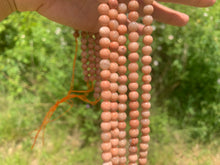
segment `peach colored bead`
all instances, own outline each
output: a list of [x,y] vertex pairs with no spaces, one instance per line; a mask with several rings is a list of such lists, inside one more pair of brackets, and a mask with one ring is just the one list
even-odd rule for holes
[[112,112],[111,115],[111,120],[117,120],[118,118],[118,113],[116,112]]
[[129,139],[130,146],[131,145],[137,145],[139,140],[136,136],[135,138],[133,138]]
[[119,45],[124,45],[126,42],[127,41],[126,36],[122,35],[121,34],[118,38],[118,41]]
[[131,22],[130,24],[129,22],[128,29],[130,32],[136,32],[138,29],[138,24],[135,22]]
[[116,52],[112,52],[111,51],[110,56],[109,58],[111,62],[117,62],[119,57],[119,54]]
[[139,16],[138,12],[136,11],[131,11],[130,13],[129,11],[128,18],[131,22],[134,22],[138,20]]
[[119,156],[124,156],[126,153],[126,149],[124,148],[119,148],[119,154],[118,152]]
[[118,121],[111,121],[111,125],[112,129],[114,129],[118,127]]
[[152,24],[153,20],[153,17],[149,15],[147,15],[143,17],[143,24],[147,26]]
[[106,162],[111,160],[112,159],[112,155],[111,152],[103,152],[102,155],[103,162],[104,160]]
[[127,114],[123,112],[120,112],[118,115],[118,119],[119,121],[123,121],[126,120],[127,116]]
[[[118,52],[121,56],[122,55],[126,54],[127,50],[126,46],[122,45],[120,47],[119,45]],[[123,57],[122,56],[122,58],[123,58]],[[127,58],[126,57],[126,59],[127,59]]]
[[114,20],[110,20],[109,25],[110,30],[113,30],[111,31],[116,30],[117,30],[119,26],[119,25],[118,21]]
[[153,37],[149,35],[145,35],[147,36],[144,36],[143,41],[145,45],[149,45],[152,44],[153,41]]
[[130,146],[129,148],[129,152],[132,153],[136,153],[138,150],[137,146]]
[[138,73],[134,72],[132,74],[131,72],[128,76],[129,80],[132,82],[136,82],[137,81],[139,76]]
[[118,0],[108,0],[108,3],[111,9],[112,8],[117,9],[118,7]]
[[102,143],[101,146],[102,151],[107,152],[111,150],[111,143],[109,142],[105,142],[107,143]]
[[145,127],[149,126],[150,124],[150,120],[148,119],[142,119],[141,122],[142,126]]
[[118,98],[118,101],[122,103],[125,103],[127,100],[128,99],[126,94],[120,94]]
[[150,46],[144,46],[142,49],[142,53],[145,55],[150,55],[152,52],[152,47]]
[[127,60],[128,59],[124,56],[120,56],[118,59],[118,63],[119,65],[123,65],[126,64]]
[[112,116],[111,113],[112,112],[102,112],[101,117],[101,118],[104,122],[108,122],[111,121]]
[[[117,73],[112,73],[110,77],[110,81],[113,82],[117,82],[118,78],[119,77]],[[110,68],[111,70],[111,67]],[[113,71],[113,68],[112,69]],[[116,70],[116,69],[115,68],[115,70]]]
[[[119,130],[116,126],[115,128],[113,127],[111,132],[112,138],[118,138],[119,132]],[[114,120],[114,122],[115,122],[115,121]],[[118,126],[118,125],[117,124],[117,126]]]
[[[110,39],[105,37],[103,38],[101,38],[99,42],[100,46],[103,48],[108,48],[110,44]],[[94,54],[94,53],[93,52],[93,54]]]
[[118,91],[118,84],[117,83],[113,83],[113,81],[110,85],[110,89],[112,93],[113,91],[113,93]]
[[148,151],[140,151],[139,155],[140,153],[140,157],[144,158],[147,157],[148,153]]
[[107,101],[111,99],[111,95],[112,95],[110,91],[102,91],[101,94],[101,98],[105,101]]
[[[126,165],[127,159],[126,157],[122,155],[119,159],[119,161],[120,165]],[[124,153],[124,155],[125,155],[125,154]]]
[[130,35],[128,37],[131,42],[137,42],[139,38],[139,34],[136,32],[132,32],[128,34]]
[[147,15],[151,15],[153,13],[154,9],[152,5],[145,5],[143,9],[144,14]]
[[118,50],[119,46],[118,42],[111,42],[109,46],[110,50],[116,52]]
[[101,104],[101,109],[104,111],[110,111],[111,105],[110,101],[103,101]]
[[142,81],[145,83],[150,83],[152,79],[151,75],[145,75],[142,77]]
[[128,49],[132,52],[137,52],[139,48],[139,44],[136,42],[131,42],[130,44],[129,42]]
[[128,5],[128,9],[131,11],[135,11],[139,9],[139,3],[137,1],[133,0],[134,1],[129,1]]
[[150,128],[148,127],[144,127],[146,128],[142,128],[141,131],[143,135],[149,134],[150,132]]
[[110,50],[106,48],[104,48],[100,50],[100,57],[103,59],[108,59],[110,55]]
[[110,86],[110,82],[108,81],[101,81],[100,86],[102,90],[109,90]]
[[109,24],[110,19],[109,16],[105,15],[101,15],[99,18],[99,22],[101,25],[102,26],[108,26]]
[[150,74],[152,70],[151,66],[146,66],[146,65],[142,67],[142,73],[146,74]]
[[143,92],[150,92],[152,88],[150,84],[143,84],[142,87]]
[[102,80],[108,80],[110,78],[111,74],[109,70],[104,70],[100,72],[100,76],[102,77]]
[[127,86],[125,85],[120,85],[118,89],[118,92],[121,94],[126,94],[127,92]]
[[152,26],[145,26],[143,30],[143,34],[147,35],[151,35],[153,31],[153,30]]
[[150,116],[150,111],[148,110],[146,111],[142,111],[141,113],[143,118],[149,118]]
[[111,130],[111,123],[109,122],[102,122],[101,125],[101,129],[103,132],[107,132]]
[[[118,82],[121,84],[125,84],[126,83],[128,79],[126,75],[121,75],[120,77],[119,75]],[[121,66],[120,65],[118,70],[119,74],[125,74],[126,72],[126,70],[122,72],[122,70],[119,70],[123,67]]]
[[149,65],[152,61],[152,57],[150,56],[143,56],[141,60],[144,65]]
[[110,29],[106,26],[104,26],[99,29],[99,33],[101,37],[109,37],[110,31]]
[[127,33],[127,29],[126,25],[119,25],[117,29],[120,35],[125,35]]
[[126,127],[126,123],[124,122],[119,122],[118,125],[118,127],[120,130],[124,130]]
[[138,158],[137,154],[132,154],[128,156],[129,161],[133,163],[137,163],[135,162],[139,159]]
[[126,13],[127,9],[127,5],[124,3],[119,3],[118,8],[119,13]]
[[113,147],[117,147],[119,143],[119,139],[117,138],[113,138],[115,139],[111,139],[112,148]]
[[116,102],[111,102],[111,111],[117,111],[118,109],[118,103]]
[[101,134],[101,138],[103,141],[104,142],[110,142],[111,137],[111,133],[109,132],[104,132],[102,133]]
[[138,128],[139,124],[139,120],[135,119],[133,119],[129,121],[129,125],[133,128]]
[[137,63],[130,63],[128,66],[128,70],[131,72],[136,72],[137,71],[139,67]]
[[110,61],[108,59],[104,59],[100,61],[100,68],[104,70],[106,70],[110,68]]
[[135,53],[130,53],[128,57],[129,61],[134,62],[138,61],[139,60],[139,56],[138,53],[134,52]]
[[127,105],[123,103],[119,103],[118,106],[118,110],[121,112],[125,112],[127,109]]
[[139,163],[140,165],[144,165],[147,164],[147,159],[145,158],[139,158]]
[[145,110],[152,108],[151,107],[151,103],[149,102],[143,102],[141,105],[141,107]]
[[[139,108],[139,102],[137,101],[131,101],[133,102],[129,102],[129,108],[133,110],[135,110]],[[130,112],[132,112],[131,110]],[[139,112],[138,113],[139,115]]]
[[113,165],[118,165],[119,161],[119,159],[118,154],[116,155],[111,159],[113,160],[111,160]]
[[111,9],[110,8],[109,13],[108,15],[110,19],[117,19],[118,13],[119,12],[115,9]]
[[108,15],[109,10],[109,6],[107,4],[103,3],[98,6],[98,11],[100,15]]
[[117,156],[118,154],[118,148],[112,148],[111,150],[112,156]]
[[141,146],[139,147],[143,150],[147,150],[149,146],[148,144],[144,144],[144,143],[148,143],[150,140],[150,136],[148,135],[144,136],[142,135],[141,139],[143,143],[142,144],[142,148]]
[[147,150],[149,147],[149,145],[145,143],[140,143],[140,149],[143,150]]
[[139,86],[138,83],[134,82],[133,83],[129,83],[128,88],[129,86],[129,90],[133,91],[138,89]]
[[151,97],[152,96],[148,93],[143,93],[145,94],[141,94],[143,95],[141,96],[143,101],[146,102],[150,101]]
[[129,115],[131,119],[137,119],[139,116],[139,111],[137,110],[133,110],[129,112]]
[[118,41],[119,35],[120,34],[116,31],[111,31],[109,35],[111,41]]
[[127,16],[125,14],[121,13],[122,14],[118,14],[117,20],[119,24],[126,24],[127,22]]
[[134,138],[138,137],[139,133],[139,130],[137,129],[130,129],[129,132],[129,134],[131,138]]

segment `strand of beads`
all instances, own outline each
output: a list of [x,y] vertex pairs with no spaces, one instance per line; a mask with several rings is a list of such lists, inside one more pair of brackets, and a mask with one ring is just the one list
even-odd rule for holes
[[87,33],[85,32],[81,32],[81,45],[82,43],[81,48],[82,51],[81,56],[82,67],[83,69],[84,79],[87,83],[89,81],[88,70],[88,63],[87,65],[88,61],[88,51],[87,53],[88,49],[87,44],[88,42],[87,37]]
[[143,11],[145,16],[143,18],[143,23],[145,26],[143,30],[144,38],[143,37],[143,42],[145,46],[142,49],[143,56],[142,59],[142,65],[143,63],[142,70],[143,75],[142,80],[143,81],[142,90],[143,92],[141,97],[142,99],[142,103],[141,105],[142,109],[141,116],[142,114],[141,127],[142,125],[141,132],[142,133],[140,145],[139,162],[140,165],[146,165],[147,163],[147,158],[149,145],[148,144],[150,140],[150,135],[149,137],[150,130],[149,126],[150,122],[149,118],[150,116],[150,112],[149,110],[151,106],[150,102],[151,96],[149,92],[150,92],[151,88],[150,81],[151,83],[151,76],[150,74],[152,69],[150,65],[152,59],[150,55],[152,51],[151,45],[153,41],[153,39],[151,35],[153,31],[153,29],[151,25],[153,21],[153,17],[151,16],[153,12],[153,5],[152,7],[153,0],[144,0],[145,5]]
[[96,71],[95,75],[96,73],[95,79],[96,79],[94,91],[94,98],[97,99],[100,97],[101,88],[100,87],[100,79],[101,81],[100,72],[100,68],[99,63],[100,65],[100,60],[101,60],[99,55],[100,47],[99,43],[100,37],[100,36],[97,32],[95,35],[95,63]]
[[139,56],[137,52],[139,47],[138,41],[139,37],[139,34],[137,33],[138,27],[137,21],[139,17],[139,15],[137,11],[139,8],[139,4],[137,0],[130,0],[128,4],[129,13],[127,18],[131,21],[128,26],[129,34],[129,38],[130,44],[129,42],[128,48],[130,52],[129,56],[134,56],[135,58],[134,59],[130,58],[129,57],[130,62],[128,66],[128,69],[130,72],[128,77],[130,82],[128,87],[129,87],[130,92],[129,93],[129,102],[130,114],[129,112],[130,120],[129,124],[131,128],[130,128],[129,132],[130,138],[129,155],[128,160],[129,158],[129,164],[133,164],[131,165],[137,164],[138,156],[137,152],[138,150],[137,146],[138,142],[139,128],[138,130],[139,124],[139,119],[138,121],[139,113],[138,109],[139,105],[138,101],[139,95],[137,91],[138,87],[138,83],[137,82],[139,77],[137,72],[138,68],[137,60],[139,59]]
[[109,8],[110,6],[109,15],[110,20],[109,24],[110,32],[109,36],[110,40],[110,45],[109,47],[111,52],[110,55],[110,70],[111,74],[110,79],[111,84],[110,85],[110,89],[112,93],[111,102],[111,133],[112,137],[111,141],[112,147],[111,153],[112,151],[112,164],[114,165],[118,165],[119,161],[118,152],[118,145],[119,141],[118,137],[119,135],[118,122],[118,91],[118,82],[117,84],[118,78],[118,52],[118,46],[119,48],[118,40],[119,34],[117,30],[118,28],[118,20],[117,22],[118,12],[117,10],[118,6],[118,0],[108,0]]
[[110,63],[109,59],[110,55],[109,44],[110,46],[110,41],[109,37],[110,31],[109,27],[108,27],[110,19],[108,15],[109,11],[109,7],[107,3],[109,1],[105,0],[99,0],[100,3],[98,7],[98,11],[100,15],[99,18],[99,22],[100,26],[99,33],[101,37],[101,38],[99,43],[101,47],[100,54],[101,61],[100,62],[101,73],[100,71],[101,81],[100,86],[102,91],[101,92],[101,99],[103,100],[101,104],[101,107],[103,111],[101,115],[102,122],[101,125],[102,132],[101,137],[102,141],[101,148],[103,152],[102,153],[103,165],[111,165],[112,155],[111,151],[112,147],[111,142],[111,111],[110,113],[111,107],[111,101],[110,103],[111,98],[110,83],[109,78],[110,80],[111,73],[109,69],[110,67]]
[[126,36],[125,35],[127,32],[127,25],[126,27],[127,19],[126,13],[127,11],[127,6],[125,3],[121,2],[118,6],[118,10],[119,14],[117,19],[119,23],[118,32],[119,32],[119,36],[118,40],[119,46],[118,50],[119,56],[118,61],[119,67],[118,71],[119,77],[118,81],[119,85],[118,89],[119,97],[119,105],[118,109],[119,111],[119,115],[118,119],[119,121],[118,125],[119,131],[119,164],[122,165],[126,165],[127,160],[126,157],[126,146],[127,142],[126,137],[126,123],[127,113],[126,115],[127,106],[126,101],[127,103],[127,87],[126,82],[127,84],[127,78],[126,73],[127,69],[125,65],[127,60],[126,56],[125,55],[127,51],[127,49],[125,45],[127,40]]
[[95,74],[96,70],[95,63],[95,53],[94,49],[95,45],[93,44],[95,44],[95,40],[92,33],[89,33],[88,40],[88,46],[89,50],[88,52],[89,56],[88,61],[89,59],[89,66],[88,64],[89,70],[89,81],[93,82],[95,79]]

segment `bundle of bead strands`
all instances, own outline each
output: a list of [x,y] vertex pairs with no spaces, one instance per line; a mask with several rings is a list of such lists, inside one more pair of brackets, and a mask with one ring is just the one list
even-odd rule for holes
[[[151,68],[150,64],[152,60],[150,55],[152,51],[151,45],[153,41],[152,35],[153,29],[151,26],[153,19],[152,14],[154,10],[152,4],[154,0],[141,0],[144,4],[143,12],[144,16],[142,21],[144,25],[143,32],[143,41],[144,45],[142,49],[141,59],[138,54],[139,46],[138,42],[139,40],[138,25],[137,21],[139,18],[139,0],[129,0],[128,3],[124,0],[99,0],[100,3],[98,7],[100,28],[99,33],[95,34],[87,32],[81,32],[81,57],[84,79],[87,82],[88,90],[84,91],[73,90],[74,86],[74,77],[75,63],[77,51],[77,39],[79,36],[78,30],[74,34],[76,41],[76,52],[73,67],[73,74],[71,83],[71,87],[66,97],[59,101],[50,109],[36,135],[34,145],[38,136],[40,131],[45,129],[46,125],[51,122],[50,118],[60,104],[67,101],[72,107],[74,102],[70,99],[77,98],[94,105],[101,99],[101,107],[102,111],[101,118],[102,119],[101,126],[102,134],[101,132],[102,145],[101,143],[103,165],[133,165],[146,165],[150,138],[149,134],[150,132],[149,124],[150,110],[151,106],[150,102],[151,80]],[[138,101],[139,97],[138,91],[139,87],[138,81],[139,77],[137,72],[139,67],[137,63],[140,59],[142,63],[142,68],[141,103],[141,121],[139,121],[139,110],[140,105]],[[127,141],[126,124],[127,114],[129,114],[129,140]],[[94,90],[94,95],[95,101],[90,101],[86,95]],[[128,47],[128,61],[126,55],[127,51],[126,44],[129,40]],[[139,141],[139,137],[140,132],[141,132],[141,137]],[[128,40],[125,35],[128,34]],[[74,93],[81,93],[79,94],[72,94]],[[127,143],[129,145],[127,150]],[[128,66],[125,65],[128,62]],[[139,131],[141,125],[141,131]]]

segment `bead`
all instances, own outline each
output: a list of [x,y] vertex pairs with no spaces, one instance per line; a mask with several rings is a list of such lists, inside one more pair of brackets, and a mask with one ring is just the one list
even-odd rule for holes
[[143,150],[147,150],[149,146],[148,145],[148,144],[143,145],[145,144],[144,143],[148,143],[150,140],[150,136],[148,135],[143,135],[145,136],[142,135],[141,139],[143,143],[142,143],[143,147],[140,148]]
[[105,101],[107,101],[111,99],[111,92],[109,91],[102,91],[101,94],[101,98]]
[[117,62],[118,60],[119,54],[116,52],[111,52],[110,55],[109,60],[110,58],[111,62]]
[[128,66],[128,70],[131,72],[137,72],[137,71],[139,67],[137,63],[130,63]]
[[124,156],[126,153],[126,149],[124,148],[119,148],[119,156]]
[[127,116],[126,113],[122,112],[118,114],[118,119],[119,121],[123,121],[126,120]]
[[152,57],[150,56],[143,56],[141,60],[144,65],[149,65],[152,61]]
[[127,86],[125,85],[120,85],[118,89],[118,92],[121,94],[126,94],[127,92]]
[[[119,134],[119,136],[117,136],[121,139],[122,139],[126,137],[126,131],[120,131]],[[125,122],[125,124],[126,124],[126,123]]]
[[103,133],[101,133],[101,138],[103,141],[104,142],[109,142],[111,138],[111,133],[107,132]]
[[108,0],[108,3],[111,9],[112,8],[117,9],[118,7],[118,0]]
[[127,5],[124,3],[119,3],[118,8],[119,13],[126,13],[127,9]]
[[99,29],[99,33],[101,37],[109,37],[110,31],[110,29],[106,26],[104,26]]
[[130,24],[129,22],[128,29],[130,32],[136,32],[138,29],[138,24],[135,22],[131,22]]
[[143,9],[144,14],[147,15],[151,15],[153,13],[154,9],[152,5],[145,5]]
[[113,82],[117,82],[118,78],[118,74],[116,73],[112,73],[110,77],[110,81]]
[[133,91],[137,90],[139,86],[138,83],[134,82],[135,83],[129,83],[128,88],[129,86],[129,90]]
[[111,42],[109,46],[110,50],[116,52],[118,50],[119,46],[118,42]]
[[127,161],[127,158],[124,156],[123,155],[125,155],[126,153],[125,151],[125,154],[123,154],[121,158],[120,156],[119,162],[121,165],[125,165]]
[[118,124],[118,128],[121,130],[125,130],[126,126],[126,122],[119,122]]
[[118,106],[118,110],[122,112],[125,112],[127,109],[127,105],[125,104],[119,103]]
[[151,25],[153,21],[153,17],[149,15],[147,15],[143,17],[143,24],[146,25]]
[[125,139],[123,139],[119,141],[119,147],[125,147],[127,143],[127,140]]
[[111,143],[109,142],[105,142],[107,143],[103,143],[102,142],[101,147],[104,152],[107,152],[111,150]]
[[100,72],[100,77],[101,75],[102,80],[108,80],[110,78],[111,74],[109,70],[104,70]]
[[[131,12],[129,12],[129,14],[128,14],[128,18],[131,22],[134,22],[137,21],[139,17],[139,15],[137,11],[131,11]],[[145,24],[145,25],[147,25]],[[144,18],[143,18],[144,19]],[[144,21],[144,20],[143,20]]]
[[151,66],[146,66],[146,65],[142,67],[142,73],[146,74],[150,74],[152,70]]
[[117,29],[120,35],[122,35],[126,34],[127,30],[127,29],[126,25],[119,25]]
[[118,110],[118,103],[116,102],[111,102],[111,111],[113,112]]
[[108,101],[103,101],[101,104],[101,109],[104,111],[110,111],[111,105],[112,104]]
[[120,56],[118,59],[118,63],[119,65],[123,65],[126,64],[127,58],[124,56]]
[[117,19],[118,13],[119,12],[115,9],[111,9],[110,8],[109,13],[108,15],[110,19]]
[[130,44],[129,42],[128,49],[132,52],[137,52],[139,48],[139,44],[136,42],[131,42]]
[[119,35],[120,34],[116,31],[111,31],[109,35],[111,41],[118,41]]
[[144,127],[146,128],[142,128],[141,131],[143,135],[149,134],[150,132],[150,128],[148,127]]
[[131,145],[137,145],[139,140],[137,139],[139,138],[133,138],[129,139],[130,146]]
[[141,107],[145,110],[147,110],[151,108],[151,106],[150,102],[143,102],[141,105]]
[[103,161],[107,162],[111,160],[112,159],[112,155],[111,152],[104,152],[103,151],[102,156]]
[[149,145],[145,143],[140,143],[140,149],[143,150],[147,150],[149,147]]
[[112,129],[114,129],[118,127],[118,121],[111,121],[111,125]]
[[131,11],[135,11],[139,9],[139,3],[136,1],[129,1],[128,5],[128,9]]
[[[121,84],[125,84],[126,83],[128,79],[126,75],[121,75],[120,77],[119,75],[118,82]],[[122,68],[120,65],[119,69],[119,71],[121,67]],[[127,71],[123,72],[123,73],[127,73],[125,72]],[[120,72],[119,73],[120,75]]]
[[[126,46],[122,45],[118,47],[118,52],[121,56],[122,55],[126,54],[127,50]],[[127,58],[126,57],[126,59],[127,59]]]
[[119,95],[118,100],[119,102],[124,103],[127,101],[127,95],[123,94],[121,95]]
[[106,48],[104,48],[100,50],[100,57],[103,59],[108,59],[110,55],[110,50]]
[[136,82],[137,81],[139,76],[138,73],[134,72],[132,74],[131,72],[128,76],[129,80],[132,82]]
[[142,48],[142,52],[144,55],[148,55],[152,53],[152,47],[150,46],[145,46]]
[[110,39],[106,37],[102,38],[101,38],[99,42],[100,46],[103,48],[108,48],[110,44]]
[[111,120],[111,116],[112,117],[110,112],[102,112],[101,117],[101,119],[105,122],[107,122]]
[[128,37],[131,42],[137,42],[139,38],[139,34],[136,32],[132,32],[128,34],[130,35]]
[[145,83],[150,83],[152,79],[150,75],[145,75],[142,77],[142,81]]
[[144,3],[148,5],[152,4],[154,1],[155,0],[143,0]]
[[113,92],[117,92],[118,88],[118,84],[116,83],[111,82],[110,86],[110,90]]
[[[131,101],[133,102],[129,102],[129,108],[133,110],[130,111],[130,113],[134,111],[131,111],[139,108],[139,102],[137,101]],[[137,110],[138,114],[139,116],[139,112]],[[135,116],[136,116],[136,115],[135,114]]]
[[150,101],[151,97],[152,96],[148,93],[143,94],[141,96],[143,101],[146,102]]
[[113,147],[117,147],[119,144],[119,139],[117,138],[113,138],[115,139],[111,139],[112,148]]
[[111,100],[111,101],[116,102],[118,99],[118,93],[114,92],[116,93],[112,93]]
[[103,132],[107,132],[111,130],[111,123],[109,122],[102,122],[101,125],[101,129]]
[[124,35],[120,35],[118,38],[118,43],[121,45],[125,45],[127,40],[125,36]]
[[150,111],[148,110],[146,111],[142,111],[141,114],[143,118],[149,118],[150,116]]
[[145,35],[147,36],[144,36],[143,41],[145,45],[149,45],[152,44],[153,41],[153,37],[149,35]]
[[122,14],[118,14],[117,20],[119,24],[126,24],[127,22],[127,16],[126,15],[121,13]]
[[147,159],[145,158],[139,158],[139,163],[140,165],[144,165],[147,164]]
[[107,15],[101,15],[99,18],[99,22],[101,25],[102,26],[108,26],[110,19]]
[[129,161],[133,163],[135,162],[136,164],[136,162],[138,159],[138,158],[137,154],[132,154],[128,156]]
[[137,110],[133,110],[129,112],[129,115],[131,119],[137,119],[139,116],[139,111]]
[[129,61],[134,62],[138,61],[139,60],[139,56],[138,53],[134,52],[132,53],[130,53],[128,57]]
[[130,120],[129,125],[133,128],[138,128],[139,124],[139,120],[135,119],[131,119],[133,120]]
[[149,126],[150,124],[150,120],[148,119],[142,119],[141,122],[142,126],[145,127]]
[[139,130],[137,129],[130,129],[129,132],[130,137],[133,138],[138,137],[139,133]]
[[110,61],[108,59],[104,59],[100,61],[100,68],[104,70],[109,69],[110,65]]
[[137,146],[130,146],[129,148],[129,152],[132,153],[136,153],[138,150]]
[[148,151],[140,151],[140,157],[144,158],[147,157],[148,153]]
[[119,25],[118,21],[114,20],[112,20],[109,22],[109,26],[110,30],[111,30],[114,31],[112,30],[116,31],[118,29]]
[[117,138],[119,134],[119,129],[116,127],[118,127],[118,122],[116,121],[113,122],[116,123],[117,123],[117,126],[113,127],[115,126],[112,125],[113,121],[111,122],[112,128],[113,130],[111,132],[112,138]]

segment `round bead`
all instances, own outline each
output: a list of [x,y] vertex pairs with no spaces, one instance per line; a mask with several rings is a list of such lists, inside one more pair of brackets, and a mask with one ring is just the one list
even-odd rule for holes
[[137,145],[139,140],[137,139],[139,138],[133,138],[129,139],[130,146],[131,145]]
[[105,15],[101,15],[99,18],[99,22],[101,25],[102,26],[108,26],[109,24],[110,19],[109,16]]
[[141,105],[141,107],[145,110],[147,110],[151,108],[151,106],[150,102],[143,102]]
[[145,143],[140,143],[140,149],[143,150],[147,150],[149,147],[149,145]]
[[126,36],[122,35],[121,34],[118,38],[118,43],[121,45],[125,45],[127,40]]
[[139,130],[137,129],[130,129],[129,132],[129,134],[131,138],[134,138],[138,137],[139,133]]
[[133,110],[129,112],[129,115],[131,119],[137,119],[139,116],[139,111],[137,110]]
[[104,59],[100,61],[100,68],[104,70],[109,69],[110,65],[110,61],[108,59]]
[[128,5],[128,9],[131,11],[135,11],[139,9],[139,5],[138,1],[129,1]]
[[119,35],[120,34],[116,31],[111,31],[109,35],[110,40],[113,41],[118,41]]
[[117,9],[118,5],[118,0],[108,0],[108,3],[111,9],[112,8]]
[[152,61],[152,57],[150,56],[143,56],[141,60],[144,65],[149,65]]
[[117,147],[119,143],[119,139],[117,138],[113,138],[115,139],[111,139],[112,148],[113,147]]
[[134,72],[132,74],[131,72],[128,76],[129,80],[132,82],[136,82],[137,81],[139,76],[138,73]]
[[104,26],[99,29],[99,33],[101,37],[109,37],[110,31],[110,29],[106,26]]
[[126,15],[121,13],[122,14],[118,14],[117,20],[119,24],[126,24],[127,22],[127,16]]
[[130,35],[128,37],[131,42],[137,42],[139,38],[139,34],[136,32],[132,32],[128,34]]
[[128,66],[128,70],[131,72],[136,72],[137,71],[139,67],[137,63],[130,63]]
[[106,48],[104,48],[100,50],[100,57],[103,59],[108,59],[110,55],[110,50]]
[[150,120],[148,119],[142,119],[141,122],[142,127],[148,127],[150,124]]
[[128,88],[129,86],[129,90],[133,91],[137,90],[139,86],[138,83],[134,82],[133,83],[129,83]]
[[149,35],[145,35],[147,36],[144,36],[143,41],[145,45],[149,45],[152,44],[153,41],[153,37]]
[[153,21],[153,17],[149,15],[145,16],[143,18],[143,24],[147,26],[147,25],[151,25]]
[[120,96],[119,94],[118,100],[119,102],[124,103],[127,101],[127,95],[125,94],[121,94]]
[[102,122],[101,125],[101,129],[103,132],[107,132],[111,130],[111,123],[109,122]]
[[119,156],[124,156],[126,153],[126,149],[124,148],[119,148]]
[[150,46],[145,46],[142,48],[142,52],[144,55],[148,55],[152,53],[152,47]]
[[126,13],[127,9],[127,5],[124,3],[119,3],[118,8],[119,13]]
[[109,112],[102,112],[101,117],[101,119],[105,122],[111,121],[111,113]]
[[[127,51],[127,49],[125,45],[121,45],[120,47],[119,45],[118,52],[120,55],[125,55]],[[126,58],[126,57],[125,56],[125,58]]]
[[108,48],[110,44],[110,42],[109,38],[105,37],[103,38],[101,38],[99,42],[100,46],[103,48]]
[[146,65],[142,67],[142,73],[146,74],[150,74],[152,70],[151,66],[146,66]]
[[130,120],[129,124],[131,127],[132,128],[138,128],[139,124],[139,120],[135,119],[131,119],[133,120]]
[[145,75],[142,77],[142,81],[145,83],[150,83],[152,79],[153,78],[149,75]]
[[109,132],[104,132],[106,133],[101,133],[101,138],[103,142],[110,142],[111,137],[111,133]]
[[131,32],[136,32],[138,29],[138,24],[135,22],[130,22],[128,26],[128,30]]
[[137,146],[130,146],[129,148],[129,152],[132,153],[137,153],[138,150]]
[[112,93],[111,100],[111,101],[116,102],[118,99],[118,93],[114,92],[116,93]]
[[126,153],[122,155],[123,156],[119,158],[119,163],[123,165],[126,164],[127,160],[128,159],[124,156]]
[[101,104],[101,109],[104,111],[110,111],[111,107],[111,103],[108,101],[103,101]]
[[105,142],[107,143],[102,143],[101,146],[102,151],[107,152],[111,150],[111,143],[109,142]]
[[127,117],[126,113],[122,112],[121,111],[118,115],[118,120],[121,121],[125,121]]
[[132,52],[137,52],[139,48],[139,44],[136,42],[131,42],[130,44],[129,42],[128,49]]
[[126,94],[127,92],[127,86],[125,85],[120,85],[118,89],[118,92],[121,94]]
[[118,128],[121,130],[125,130],[126,128],[126,122],[119,122],[118,124]]
[[127,143],[127,140],[125,139],[123,139],[119,141],[119,147],[125,147]]
[[116,52],[118,50],[119,46],[118,42],[111,42],[109,46],[110,50]]
[[139,163],[140,165],[144,165],[147,164],[147,159],[145,158],[139,158]]
[[[131,110],[135,110],[139,108],[139,102],[137,101],[131,101],[133,102],[129,102],[129,107]],[[138,113],[139,116],[139,111],[137,111]],[[129,111],[132,112],[134,111]],[[136,113],[136,112],[135,111],[135,113]],[[131,115],[132,115],[132,114],[131,113]]]
[[110,81],[113,82],[117,82],[118,78],[118,74],[116,73],[112,73],[110,77]]
[[112,129],[114,129],[118,127],[118,121],[111,121],[111,125]]
[[144,14],[147,15],[151,15],[153,13],[154,9],[152,5],[145,5],[143,9]]
[[101,98],[105,101],[107,101],[111,99],[111,92],[109,91],[102,91],[101,94]]
[[103,161],[107,162],[111,160],[112,159],[112,155],[111,152],[104,152],[103,151],[102,156]]
[[[142,143],[143,141],[142,145],[144,145],[145,142],[146,143],[148,143],[150,140],[150,136],[148,135],[142,135],[141,138]],[[140,149],[144,150],[147,150],[149,146],[146,144],[145,145],[146,146],[144,146]]]
[[110,84],[110,88],[111,92],[117,92],[118,88],[118,84],[116,83],[111,82]]
[[145,158],[147,157],[148,153],[148,151],[140,151],[140,157]]
[[108,70],[104,70],[100,72],[100,77],[101,75],[102,80],[108,80],[110,78],[111,74],[112,73]]
[[119,25],[118,23],[119,22],[115,20],[111,20],[109,23],[109,27],[111,31],[112,30],[113,32],[113,30],[117,30]]
[[122,65],[126,64],[127,60],[128,59],[124,56],[119,56],[118,60],[118,64],[121,65]]
[[[128,18],[131,22],[134,22],[138,20],[139,16],[138,12],[136,11],[131,11],[130,13],[129,11]],[[144,19],[143,17],[143,21],[144,23]],[[146,25],[146,24],[145,23],[145,25]]]
[[143,34],[147,35],[151,35],[153,31],[153,30],[152,26],[145,26],[143,29]]
[[150,116],[150,111],[148,110],[146,111],[142,111],[141,114],[143,118],[149,118]]
[[[126,75],[121,75],[120,77],[119,75],[118,82],[121,84],[125,84],[126,83],[128,79]],[[119,69],[121,68],[120,66]],[[122,72],[125,73],[127,72]],[[120,74],[120,73],[119,72],[119,74]]]
[[115,9],[111,9],[110,8],[109,13],[108,15],[110,19],[117,19],[118,13],[119,12]]
[[117,62],[118,60],[118,58],[119,56],[117,52],[111,52],[110,55],[109,60],[110,58],[111,62]]
[[[121,139],[122,139],[126,137],[126,131],[120,131],[119,134],[119,136],[117,136]],[[126,123],[125,122],[125,124],[126,124]]]
[[127,105],[122,103],[119,103],[118,106],[118,110],[121,112],[125,112],[127,109]]
[[148,127],[144,127],[146,128],[141,128],[141,131],[143,135],[148,135],[150,132],[150,128]]
[[143,93],[145,94],[141,94],[143,95],[141,96],[143,101],[145,102],[150,101],[151,97],[152,96],[148,93]]
[[137,163],[135,162],[139,159],[138,158],[137,154],[130,154],[128,157],[130,163]]
[[117,31],[118,29],[119,34],[122,35],[126,34],[127,30],[127,26],[125,25],[119,25]]
[[130,53],[128,57],[129,61],[134,62],[138,61],[139,60],[139,56],[138,53],[134,52],[132,53]]

